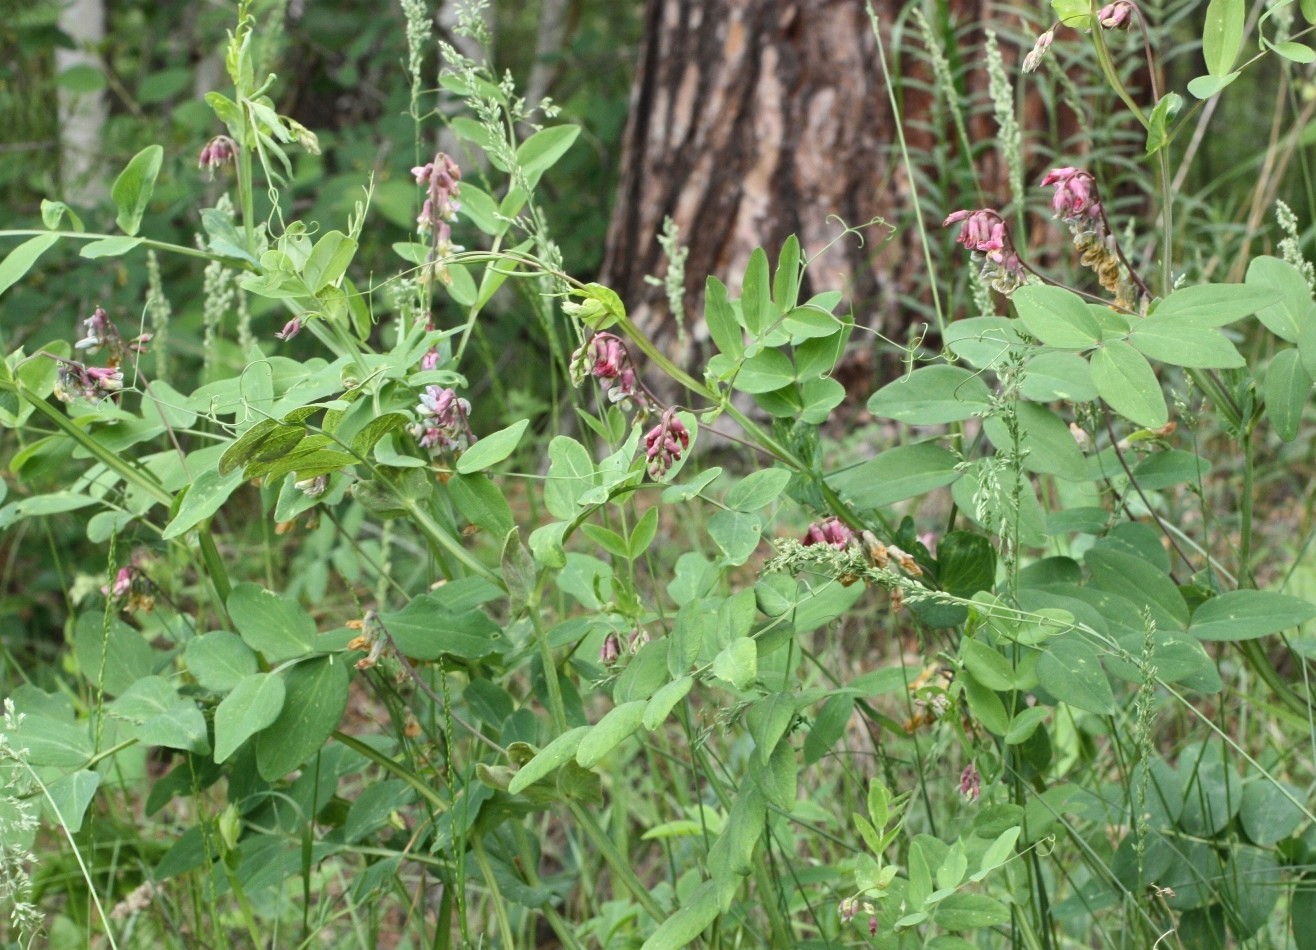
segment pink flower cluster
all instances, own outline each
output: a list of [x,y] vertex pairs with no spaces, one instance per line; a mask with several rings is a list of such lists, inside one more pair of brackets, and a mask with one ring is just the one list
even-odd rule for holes
[[117,366],[126,358],[128,352],[143,353],[151,338],[151,334],[143,333],[129,341],[124,341],[118,330],[103,308],[97,307],[92,316],[83,321],[85,336],[74,344],[74,349],[83,350],[90,354],[96,354],[103,348],[108,350],[111,363]]
[[573,355],[571,361],[571,372],[574,384],[579,385],[588,377],[596,378],[611,402],[626,405],[634,398],[643,403],[643,396],[639,389],[637,375],[624,342],[618,335],[607,332],[593,334]]
[[421,419],[410,427],[410,431],[421,447],[429,451],[432,457],[444,452],[463,450],[477,440],[469,425],[470,404],[466,399],[458,397],[453,389],[430,385],[420,397],[420,404],[417,409]]
[[208,171],[210,178],[214,179],[215,169],[234,162],[237,154],[237,146],[234,140],[226,135],[220,135],[210,140],[202,149],[198,158],[198,168]]
[[418,185],[428,185],[427,196],[417,220],[418,230],[422,233],[429,233],[437,227],[436,246],[441,256],[457,249],[451,242],[450,222],[456,220],[456,215],[461,206],[459,201],[461,172],[454,160],[444,152],[438,152],[431,162],[411,169]]
[[690,444],[690,434],[686,427],[676,415],[676,408],[672,407],[664,411],[658,424],[645,435],[645,445],[649,476],[656,480],[666,474],[681,457]]
[[971,251],[982,255],[984,263],[983,274],[995,288],[1007,294],[1024,281],[1025,270],[1013,245],[1007,226],[998,212],[991,209],[973,210],[958,210],[949,215],[943,223],[943,227],[958,223],[962,226],[955,240]]
[[1101,219],[1102,211],[1094,178],[1085,170],[1074,167],[1064,167],[1051,170],[1042,180],[1041,185],[1056,187],[1052,205],[1056,216],[1075,224],[1087,224],[1086,219]]

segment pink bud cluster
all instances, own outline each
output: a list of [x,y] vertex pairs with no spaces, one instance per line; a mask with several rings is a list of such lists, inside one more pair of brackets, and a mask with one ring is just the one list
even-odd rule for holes
[[977,802],[981,794],[981,776],[975,765],[971,763],[962,770],[960,781],[960,794],[967,800],[971,802]]
[[444,452],[463,450],[477,440],[470,428],[468,418],[472,407],[466,399],[458,397],[453,389],[430,385],[421,396],[417,411],[421,419],[410,427],[410,431],[421,447],[429,451],[432,457]]
[[234,162],[237,154],[237,146],[234,140],[226,135],[220,135],[210,140],[202,149],[198,158],[198,168],[209,172],[210,180],[214,179],[215,169]]
[[122,567],[117,571],[112,585],[103,585],[100,590],[103,595],[121,603],[124,612],[150,612],[154,607],[154,586],[141,565],[145,559],[142,553],[138,552],[133,555],[131,563]]
[[658,424],[645,435],[645,445],[649,476],[656,480],[664,476],[681,457],[690,444],[690,433],[677,416],[675,406],[664,411]]
[[427,196],[417,220],[418,230],[422,233],[429,233],[437,227],[436,244],[442,255],[457,249],[451,244],[449,223],[456,220],[456,215],[461,206],[459,201],[461,172],[454,160],[444,152],[438,152],[431,162],[411,169],[418,185],[427,185]]
[[837,518],[833,516],[810,525],[802,543],[806,546],[825,544],[841,549],[846,548],[855,537],[855,532]]
[[1024,282],[1026,272],[1013,245],[1008,228],[998,212],[992,209],[956,210],[944,220],[943,227],[958,223],[961,227],[955,241],[975,253],[983,256],[983,275],[999,292],[1008,293]]
[[639,389],[637,375],[624,342],[618,335],[607,332],[593,334],[573,355],[571,361],[571,373],[574,384],[579,385],[589,376],[598,380],[600,387],[607,395],[610,402],[627,406],[633,398],[643,404],[644,398]]

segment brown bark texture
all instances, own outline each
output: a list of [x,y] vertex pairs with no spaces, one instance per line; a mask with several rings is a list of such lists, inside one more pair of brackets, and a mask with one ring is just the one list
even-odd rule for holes
[[[755,247],[764,246],[772,260],[788,234],[797,234],[810,263],[805,291],[844,290],[859,324],[888,331],[910,321],[899,315],[900,299],[924,270],[916,229],[910,226],[910,185],[898,153],[891,106],[864,0],[648,0],[644,38],[623,146],[622,181],[610,226],[601,280],[622,296],[638,326],[678,355],[664,290],[644,277],[664,274],[666,265],[657,238],[666,215],[675,221],[688,252],[685,307],[692,336],[701,339],[704,277],[720,276],[736,294],[746,260]],[[910,146],[918,153],[954,147],[952,130],[931,128],[925,118],[934,110],[931,70],[924,57],[904,56],[891,63]],[[942,9],[952,23],[983,23],[988,0],[951,0]],[[889,32],[903,4],[876,0],[884,41],[891,57]],[[837,240],[843,225],[862,226],[877,217],[901,227],[892,239],[881,225]],[[974,31],[965,46],[946,51],[962,64],[977,55]],[[990,142],[996,128],[981,112],[970,125]],[[978,64],[964,75],[984,91],[987,77]]]

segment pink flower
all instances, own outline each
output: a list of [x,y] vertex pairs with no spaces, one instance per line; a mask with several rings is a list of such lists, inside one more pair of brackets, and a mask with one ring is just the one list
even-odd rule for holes
[[649,476],[655,480],[665,475],[676,462],[680,460],[684,451],[690,446],[690,434],[676,414],[676,409],[673,407],[666,410],[661,417],[659,423],[645,435],[645,444]]
[[963,771],[960,780],[960,794],[971,802],[978,802],[981,792],[981,776],[974,764],[970,763]]
[[956,210],[944,220],[943,227],[957,223],[961,225],[956,241],[972,252],[982,254],[985,261],[983,273],[998,290],[1007,294],[1024,281],[1025,271],[1011,240],[1008,228],[998,212],[992,209]]
[[623,340],[613,333],[601,332],[595,334],[580,347],[572,357],[570,366],[573,382],[578,385],[591,376],[597,380],[611,402],[626,405],[637,396],[642,403],[643,397],[639,390],[636,372]]
[[1042,186],[1052,185],[1056,189],[1052,204],[1055,215],[1071,223],[1083,223],[1082,218],[1101,219],[1101,207],[1093,177],[1085,170],[1074,167],[1062,167],[1051,171],[1042,179]]
[[416,408],[421,419],[410,427],[411,432],[421,446],[434,455],[453,450],[463,450],[477,440],[470,428],[468,418],[472,407],[466,399],[458,397],[453,389],[430,385],[420,397],[420,405]]
[[1135,6],[1128,0],[1117,0],[1104,6],[1097,12],[1097,19],[1102,27],[1109,30],[1127,28],[1131,22]]
[[1038,69],[1052,44],[1054,37],[1054,28],[1047,30],[1039,36],[1032,50],[1027,54],[1022,65],[1023,72],[1033,72]]
[[298,334],[302,327],[302,322],[300,317],[295,317],[287,322],[283,327],[281,331],[275,333],[276,338],[284,341],[288,341]]
[[827,544],[842,550],[854,539],[854,532],[836,517],[830,517],[822,521],[811,524],[802,543],[806,546],[810,546],[818,544]]
[[198,168],[207,170],[213,181],[215,168],[234,163],[237,152],[237,146],[234,140],[226,135],[221,135],[214,138],[204,146],[198,157]]
[[615,632],[609,632],[605,638],[601,647],[599,657],[600,663],[606,666],[610,666],[616,663],[620,657],[621,653],[621,647],[619,638]]

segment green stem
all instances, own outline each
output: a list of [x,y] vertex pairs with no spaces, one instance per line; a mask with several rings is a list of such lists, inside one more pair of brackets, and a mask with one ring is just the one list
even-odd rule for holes
[[[210,261],[219,261],[231,266],[249,271],[255,271],[256,267],[252,262],[206,251],[193,247],[139,237],[137,246]],[[108,239],[123,239],[125,235],[33,229],[16,229],[14,230],[0,230],[0,239],[8,237],[28,237],[55,234],[64,239],[87,241],[96,241]]]
[[503,946],[508,947],[514,946],[513,933],[503,898],[491,865],[488,859],[481,837],[477,836],[472,841],[472,848],[486,884],[490,891],[495,914],[502,937]]
[[1240,588],[1251,588],[1256,586],[1251,570],[1253,505],[1255,466],[1255,442],[1253,438],[1253,424],[1250,423],[1242,432],[1244,455],[1243,481],[1240,502],[1240,526],[1238,584]]
[[649,890],[636,876],[629,862],[617,849],[592,813],[575,802],[569,806],[572,813],[587,837],[614,874],[646,912],[655,920],[660,922],[666,919],[666,915]]
[[410,518],[427,538],[452,556],[469,570],[494,584],[502,590],[506,590],[506,584],[503,578],[481,562],[447,532],[425,511],[412,499],[408,498],[397,485],[391,485],[395,497],[406,510]]

